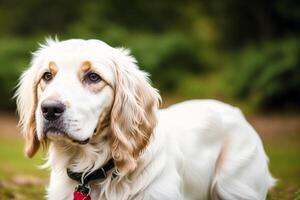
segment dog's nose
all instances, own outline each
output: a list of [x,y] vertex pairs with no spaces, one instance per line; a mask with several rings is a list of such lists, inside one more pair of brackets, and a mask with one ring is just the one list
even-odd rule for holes
[[62,102],[54,100],[46,100],[42,102],[41,107],[42,113],[44,118],[49,121],[53,121],[59,118],[63,115],[63,113],[65,110],[65,106]]

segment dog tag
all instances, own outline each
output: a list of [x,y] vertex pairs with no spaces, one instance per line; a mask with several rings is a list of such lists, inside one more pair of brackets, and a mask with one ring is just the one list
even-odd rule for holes
[[90,188],[85,186],[86,185],[78,185],[76,189],[73,194],[74,198],[74,200],[91,200],[91,198],[89,194],[90,190]]
[[74,194],[74,200],[91,200],[91,198],[89,194],[83,194],[78,191],[75,191]]

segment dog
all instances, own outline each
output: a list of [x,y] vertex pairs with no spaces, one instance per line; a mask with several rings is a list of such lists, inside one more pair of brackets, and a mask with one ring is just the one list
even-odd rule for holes
[[239,109],[215,100],[191,100],[176,104],[164,109],[158,109],[161,99],[157,90],[151,86],[148,74],[138,68],[136,61],[125,48],[114,48],[99,40],[89,40],[73,39],[62,41],[55,39],[48,39],[33,55],[31,65],[21,76],[16,95],[21,129],[25,138],[25,154],[31,158],[41,146],[48,149],[47,163],[43,166],[51,169],[50,182],[47,188],[46,199],[53,200],[91,199],[96,200],[201,200],[209,199],[218,200],[265,200],[268,190],[275,184],[275,180],[271,175],[268,168],[268,160],[261,141],[257,133],[247,121]]

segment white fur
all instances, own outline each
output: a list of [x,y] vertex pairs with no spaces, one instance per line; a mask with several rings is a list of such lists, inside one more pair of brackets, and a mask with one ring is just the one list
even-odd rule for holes
[[[45,166],[51,168],[50,183],[47,190],[47,200],[73,200],[72,194],[77,184],[66,175],[66,168],[70,168],[74,171],[85,171],[98,168],[111,158],[120,159],[113,151],[130,152],[124,155],[129,155],[138,148],[135,143],[136,138],[142,138],[146,135],[139,136],[137,132],[133,132],[129,135],[125,133],[125,126],[136,126],[146,117],[147,113],[153,111],[157,119],[147,145],[135,158],[123,158],[129,163],[116,179],[111,179],[111,174],[102,182],[92,182],[92,200],[137,200],[141,199],[174,200],[178,199],[193,200],[205,199],[244,200],[262,200],[266,198],[268,189],[274,185],[274,180],[268,171],[268,160],[259,137],[256,132],[245,119],[240,110],[229,105],[213,100],[196,100],[183,102],[161,110],[156,110],[156,104],[160,97],[148,83],[147,74],[138,69],[133,58],[129,56],[127,51],[123,49],[115,49],[100,41],[94,40],[68,40],[63,42],[48,40],[47,44],[34,54],[32,65],[22,77],[17,95],[18,108],[20,115],[20,122],[29,145],[33,145],[32,138],[26,129],[35,126],[37,140],[46,140],[50,141],[48,161]],[[52,96],[63,102],[68,102],[69,106],[64,116],[67,120],[69,137],[79,140],[91,138],[94,142],[84,145],[77,145],[67,140],[59,138],[46,138],[42,131],[43,119],[40,106],[42,101]],[[122,109],[124,117],[119,130],[116,141],[112,140],[113,124],[106,127],[96,135],[92,133],[99,123],[99,118],[105,112],[113,112],[117,96],[116,92],[124,92]],[[91,62],[107,85],[98,93],[94,93],[81,85],[77,75],[81,63],[88,60]],[[58,73],[43,92],[37,92],[37,101],[35,104],[32,89],[38,82],[37,78],[39,73],[47,68],[50,61],[54,61],[58,68]],[[153,101],[152,111],[145,111],[140,102]],[[117,73],[122,73],[122,81],[118,80]],[[130,120],[134,115],[138,118]],[[130,131],[138,131],[136,127]]]

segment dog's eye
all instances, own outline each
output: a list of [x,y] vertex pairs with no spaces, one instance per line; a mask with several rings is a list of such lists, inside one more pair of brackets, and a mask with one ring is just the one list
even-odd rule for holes
[[98,74],[93,72],[89,72],[86,76],[86,78],[89,82],[94,83],[98,83],[101,79],[101,78]]
[[45,72],[42,77],[42,79],[46,81],[47,82],[51,80],[52,80],[53,76],[52,73],[48,72]]

